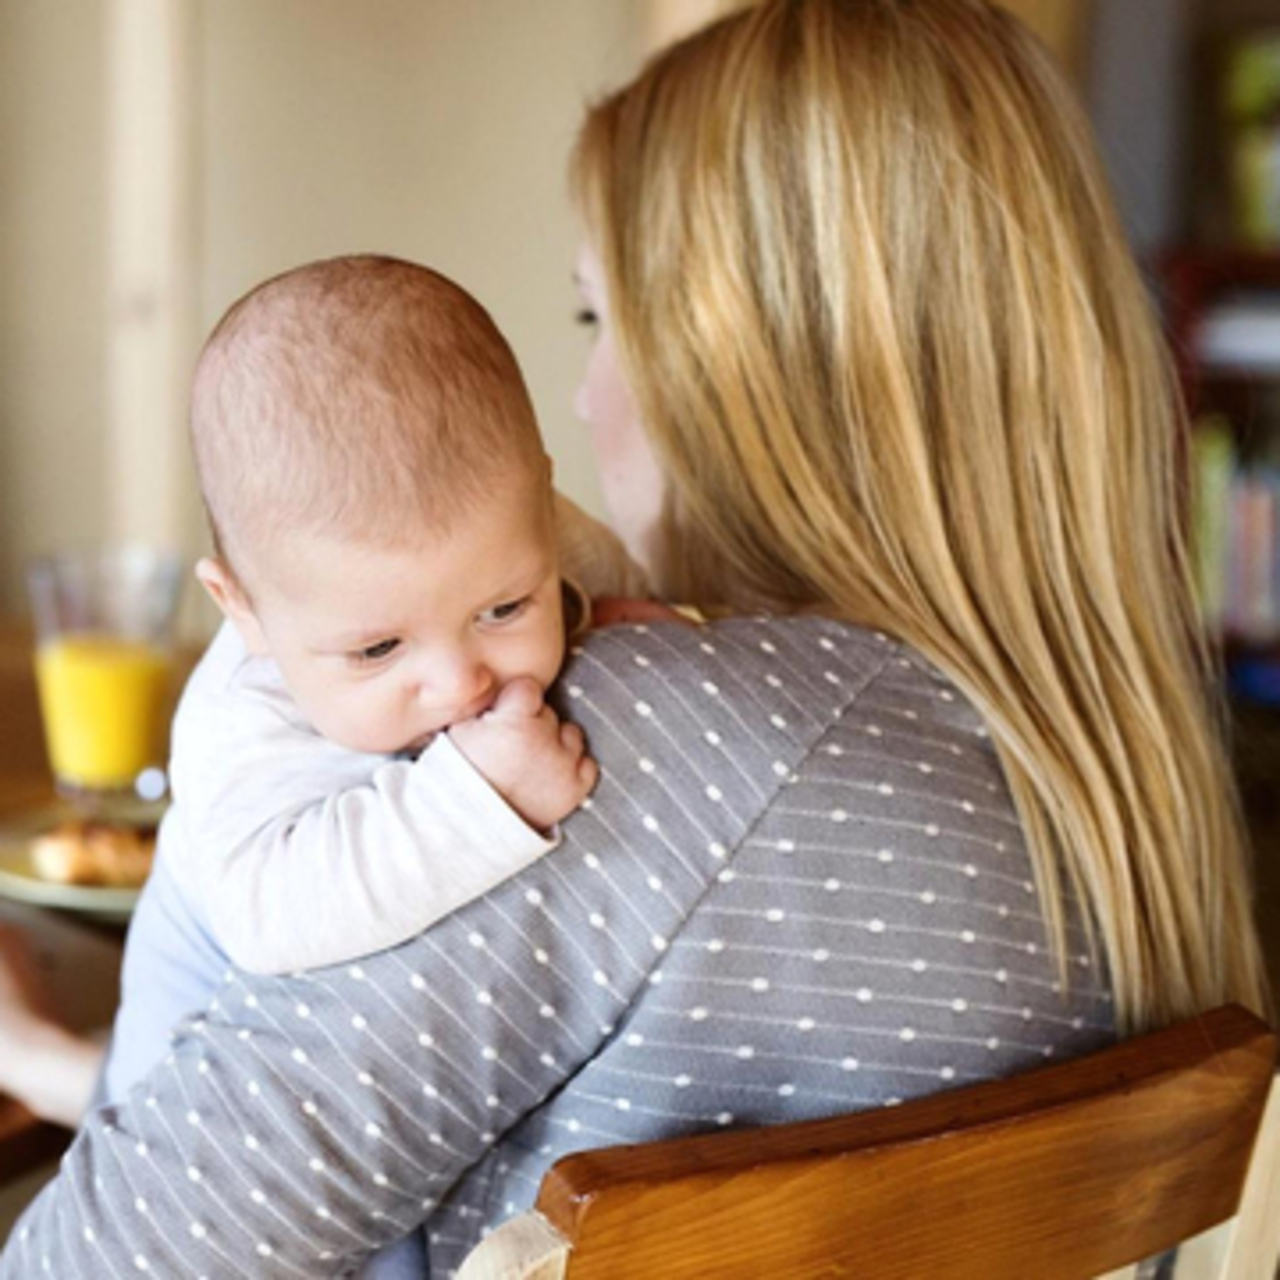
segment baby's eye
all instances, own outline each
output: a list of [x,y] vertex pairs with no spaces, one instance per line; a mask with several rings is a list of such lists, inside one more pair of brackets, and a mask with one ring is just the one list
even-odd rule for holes
[[483,624],[493,625],[509,622],[520,616],[528,606],[529,601],[527,597],[519,600],[501,603],[479,614],[477,619]]
[[574,322],[579,325],[592,328],[598,326],[599,322],[599,317],[596,311],[588,307],[582,307],[575,312],[574,317]]
[[369,663],[376,662],[387,657],[397,649],[401,643],[399,639],[391,638],[357,651],[350,656],[358,663]]

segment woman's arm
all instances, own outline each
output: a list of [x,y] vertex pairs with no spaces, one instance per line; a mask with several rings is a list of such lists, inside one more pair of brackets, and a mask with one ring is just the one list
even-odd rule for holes
[[54,1017],[29,950],[19,932],[0,923],[0,1091],[10,1094],[40,1118],[75,1129],[87,1106],[101,1064],[103,1048],[98,1043],[68,1031]]
[[[2,1280],[50,1273],[64,1280],[119,1274],[250,1274],[256,1277],[334,1275],[423,1222],[461,1174],[589,1060],[619,1022],[756,815],[706,801],[713,778],[724,784],[724,756],[705,745],[679,694],[695,684],[692,672],[638,667],[633,635],[615,629],[592,637],[565,679],[569,703],[615,771],[566,827],[562,845],[516,878],[397,949],[352,965],[283,980],[231,973],[207,1013],[181,1027],[171,1055],[119,1104],[91,1113],[53,1181],[21,1221],[0,1266]],[[659,775],[635,774],[635,755],[669,754],[672,734],[685,739],[690,760]],[[759,804],[783,781],[771,771],[772,753],[754,762],[766,779]],[[697,652],[696,633],[675,627],[684,649]],[[641,682],[647,713],[634,709]]]
[[[759,718],[760,672],[714,633],[667,626],[644,636],[615,628],[590,636],[561,687],[604,769],[592,803],[567,822],[562,846],[515,879],[399,948],[353,965],[286,980],[229,975],[208,1013],[182,1027],[172,1055],[120,1104],[90,1115],[55,1179],[24,1218],[0,1267],[0,1278],[40,1276],[44,1258],[59,1280],[118,1274],[250,1274],[256,1277],[334,1275],[423,1222],[463,1174],[596,1055],[653,980],[669,946],[716,880],[731,875],[736,852],[825,728],[828,698],[822,693],[823,718],[794,714],[771,724]],[[853,696],[860,673],[843,667],[842,703]]]
[[[670,845],[628,817],[629,798],[610,787],[576,823],[581,833],[516,880],[402,947],[355,965],[287,980],[231,975],[206,1014],[181,1028],[171,1056],[121,1103],[90,1114],[55,1179],[31,1208],[5,1253],[0,1278],[40,1276],[43,1265],[62,1280],[118,1274],[250,1274],[257,1277],[334,1275],[420,1224],[463,1172],[595,1053],[647,981],[661,953],[655,940],[674,933],[722,863],[706,849],[686,855],[694,833],[673,824]],[[661,895],[646,887],[649,877],[673,886]],[[594,928],[589,917],[609,918],[607,929]]]

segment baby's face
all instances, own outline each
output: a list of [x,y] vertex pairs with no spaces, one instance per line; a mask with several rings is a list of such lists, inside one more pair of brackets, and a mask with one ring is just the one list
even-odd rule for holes
[[396,549],[318,538],[300,538],[271,566],[270,581],[255,590],[255,612],[266,646],[303,714],[321,735],[352,750],[387,754],[422,747],[436,732],[488,709],[502,686],[517,676],[531,676],[543,690],[554,680],[564,657],[564,627],[556,545],[545,480],[499,485],[443,535],[424,535]]

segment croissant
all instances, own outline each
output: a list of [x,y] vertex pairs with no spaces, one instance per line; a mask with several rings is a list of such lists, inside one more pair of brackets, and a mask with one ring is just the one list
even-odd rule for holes
[[88,820],[70,820],[33,839],[31,847],[32,859],[37,874],[48,880],[69,884],[127,888],[141,887],[150,872],[155,848],[155,830]]

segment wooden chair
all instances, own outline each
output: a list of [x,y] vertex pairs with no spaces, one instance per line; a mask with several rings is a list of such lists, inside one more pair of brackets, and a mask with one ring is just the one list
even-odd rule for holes
[[1274,1085],[1276,1037],[1262,1022],[1238,1007],[1232,1006],[1079,1060],[1010,1079],[940,1094],[895,1108],[806,1123],[585,1152],[561,1159],[544,1178],[535,1211],[506,1224],[475,1249],[459,1273],[460,1280],[714,1280],[718,1278],[873,1276],[880,1280],[942,1276],[988,1280],[1095,1276],[1156,1255],[1237,1215],[1235,1239],[1187,1252],[1233,1280],[1271,1280],[1280,1246],[1280,1095]]

